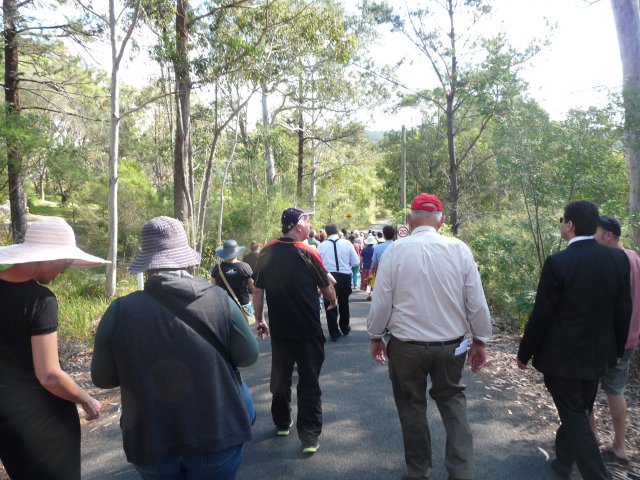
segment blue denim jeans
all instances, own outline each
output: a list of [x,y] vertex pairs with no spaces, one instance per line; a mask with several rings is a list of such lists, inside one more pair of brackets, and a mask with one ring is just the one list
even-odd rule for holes
[[171,457],[162,463],[150,465],[134,465],[143,480],[234,480],[242,462],[243,454],[243,444],[218,452]]

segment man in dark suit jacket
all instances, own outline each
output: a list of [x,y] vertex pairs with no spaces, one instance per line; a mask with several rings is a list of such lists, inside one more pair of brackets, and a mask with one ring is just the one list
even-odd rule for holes
[[600,455],[597,442],[589,423],[588,415],[593,406],[599,379],[623,354],[629,326],[631,311],[629,262],[623,251],[598,244],[593,238],[598,224],[598,207],[590,201],[574,201],[566,206],[560,225],[561,237],[569,242],[567,248],[548,257],[543,267],[533,310],[524,331],[517,357],[518,368],[524,369],[533,356],[533,366],[544,375],[545,384],[555,403],[561,422],[555,441],[556,458],[551,465],[562,478],[569,478],[574,461],[585,480],[610,478]]

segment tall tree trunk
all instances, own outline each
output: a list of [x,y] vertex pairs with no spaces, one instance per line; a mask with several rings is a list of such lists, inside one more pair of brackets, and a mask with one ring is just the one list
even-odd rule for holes
[[268,94],[266,83],[262,82],[261,87],[262,120],[264,131],[264,138],[263,142],[264,152],[264,157],[266,169],[266,174],[268,183],[273,184],[275,181],[276,174],[274,157],[270,142],[267,135],[270,127],[269,115],[267,102]]
[[449,192],[449,222],[454,235],[458,234],[459,227],[458,202],[459,198],[458,175],[459,166],[455,148],[455,110],[454,105],[456,96],[457,70],[456,41],[454,23],[454,6],[452,0],[448,0],[448,11],[450,22],[450,30],[449,37],[451,44],[451,50],[453,53],[451,59],[451,77],[449,85],[449,91],[446,96],[447,141],[449,164],[450,187]]
[[109,147],[109,174],[108,215],[109,219],[108,230],[108,259],[111,263],[106,266],[105,298],[110,298],[115,294],[116,288],[118,241],[118,175],[120,114],[119,93],[119,69],[124,51],[135,27],[140,6],[140,0],[138,0],[134,8],[132,19],[119,50],[117,44],[117,18],[115,12],[115,0],[109,0],[109,21],[112,62],[110,110],[111,115]]
[[624,140],[629,182],[629,210],[634,239],[636,246],[640,246],[640,12],[638,0],[611,0],[618,40],[623,70],[623,99],[625,115],[624,128]]
[[105,298],[110,298],[115,294],[116,284],[118,236],[118,174],[119,124],[120,120],[119,103],[119,81],[118,77],[119,67],[116,42],[116,21],[114,0],[109,0],[109,20],[112,62],[111,82],[110,115],[109,164],[108,221],[108,259],[112,262],[106,266]]
[[304,100],[303,95],[303,84],[302,75],[300,75],[298,79],[298,92],[299,96],[298,103],[298,117],[297,140],[297,170],[296,193],[298,202],[302,202],[302,184],[304,160],[304,129],[305,127],[303,113],[303,104]]
[[198,219],[198,238],[196,244],[197,250],[202,256],[204,240],[204,230],[206,209],[209,198],[210,182],[213,169],[213,164],[217,147],[217,143],[219,139],[221,131],[220,128],[216,128],[214,132],[214,137],[210,149],[209,157],[206,165],[201,187],[200,192],[200,199]]
[[310,176],[310,204],[311,208],[315,210],[316,206],[317,188],[316,182],[317,178],[316,172],[318,165],[318,159],[316,155],[314,155],[311,175]]
[[174,216],[185,223],[193,217],[193,193],[190,189],[191,181],[186,174],[190,171],[187,165],[190,154],[190,93],[191,87],[188,54],[188,37],[189,33],[188,16],[188,0],[177,0],[176,17],[176,54],[174,62],[176,89],[176,120],[174,154]]
[[459,226],[458,207],[459,192],[458,185],[458,166],[455,149],[454,115],[452,106],[453,102],[453,97],[449,95],[447,97],[447,142],[449,161],[449,204],[449,221],[453,234],[457,235]]
[[235,154],[235,150],[237,145],[238,135],[238,129],[236,125],[234,140],[231,151],[226,161],[223,176],[222,183],[220,191],[218,224],[217,233],[217,243],[218,245],[222,244],[222,230],[223,222],[224,200],[224,192],[228,175],[228,171],[233,160]]
[[302,109],[300,106],[298,118],[297,141],[297,176],[296,191],[298,203],[302,201],[302,195],[303,191],[302,186],[303,175],[304,159],[304,119],[302,113]]
[[[3,6],[4,28],[3,33],[4,41],[5,73],[4,77],[5,101],[7,105],[6,115],[9,117],[20,116],[19,76],[18,67],[18,49],[16,25],[18,15],[16,0],[3,0]],[[24,181],[22,169],[22,154],[19,143],[9,137],[6,142],[7,165],[12,237],[14,243],[22,243],[27,229],[26,199],[24,189]]]
[[44,171],[40,173],[38,177],[38,183],[37,187],[38,195],[41,201],[45,201],[45,196],[44,187],[46,176],[46,170],[42,170]]

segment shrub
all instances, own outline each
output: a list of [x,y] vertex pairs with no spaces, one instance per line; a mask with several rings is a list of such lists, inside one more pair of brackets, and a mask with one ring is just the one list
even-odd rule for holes
[[[533,306],[540,270],[532,240],[530,236],[526,220],[512,217],[506,218],[484,218],[479,222],[468,227],[463,233],[474,254],[481,276],[486,297],[494,317],[512,327],[520,327],[524,325]],[[554,225],[546,233],[548,246],[557,240],[557,232],[553,231]]]
[[[105,271],[104,267],[98,268],[70,268],[64,274],[60,275],[51,283],[50,288],[56,295],[59,306],[59,323],[58,334],[62,341],[76,340],[88,343],[92,342],[95,326],[112,300],[104,299]],[[119,270],[116,296],[122,296],[136,289],[135,276]]]

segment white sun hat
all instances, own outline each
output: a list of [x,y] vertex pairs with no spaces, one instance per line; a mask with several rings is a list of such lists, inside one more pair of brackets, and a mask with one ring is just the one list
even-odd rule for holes
[[24,243],[9,245],[11,246],[0,247],[0,264],[17,264],[65,259],[73,260],[72,266],[93,266],[110,263],[110,262],[101,258],[88,254],[77,247],[73,230],[64,219],[57,217],[42,217],[31,224],[26,231]]

